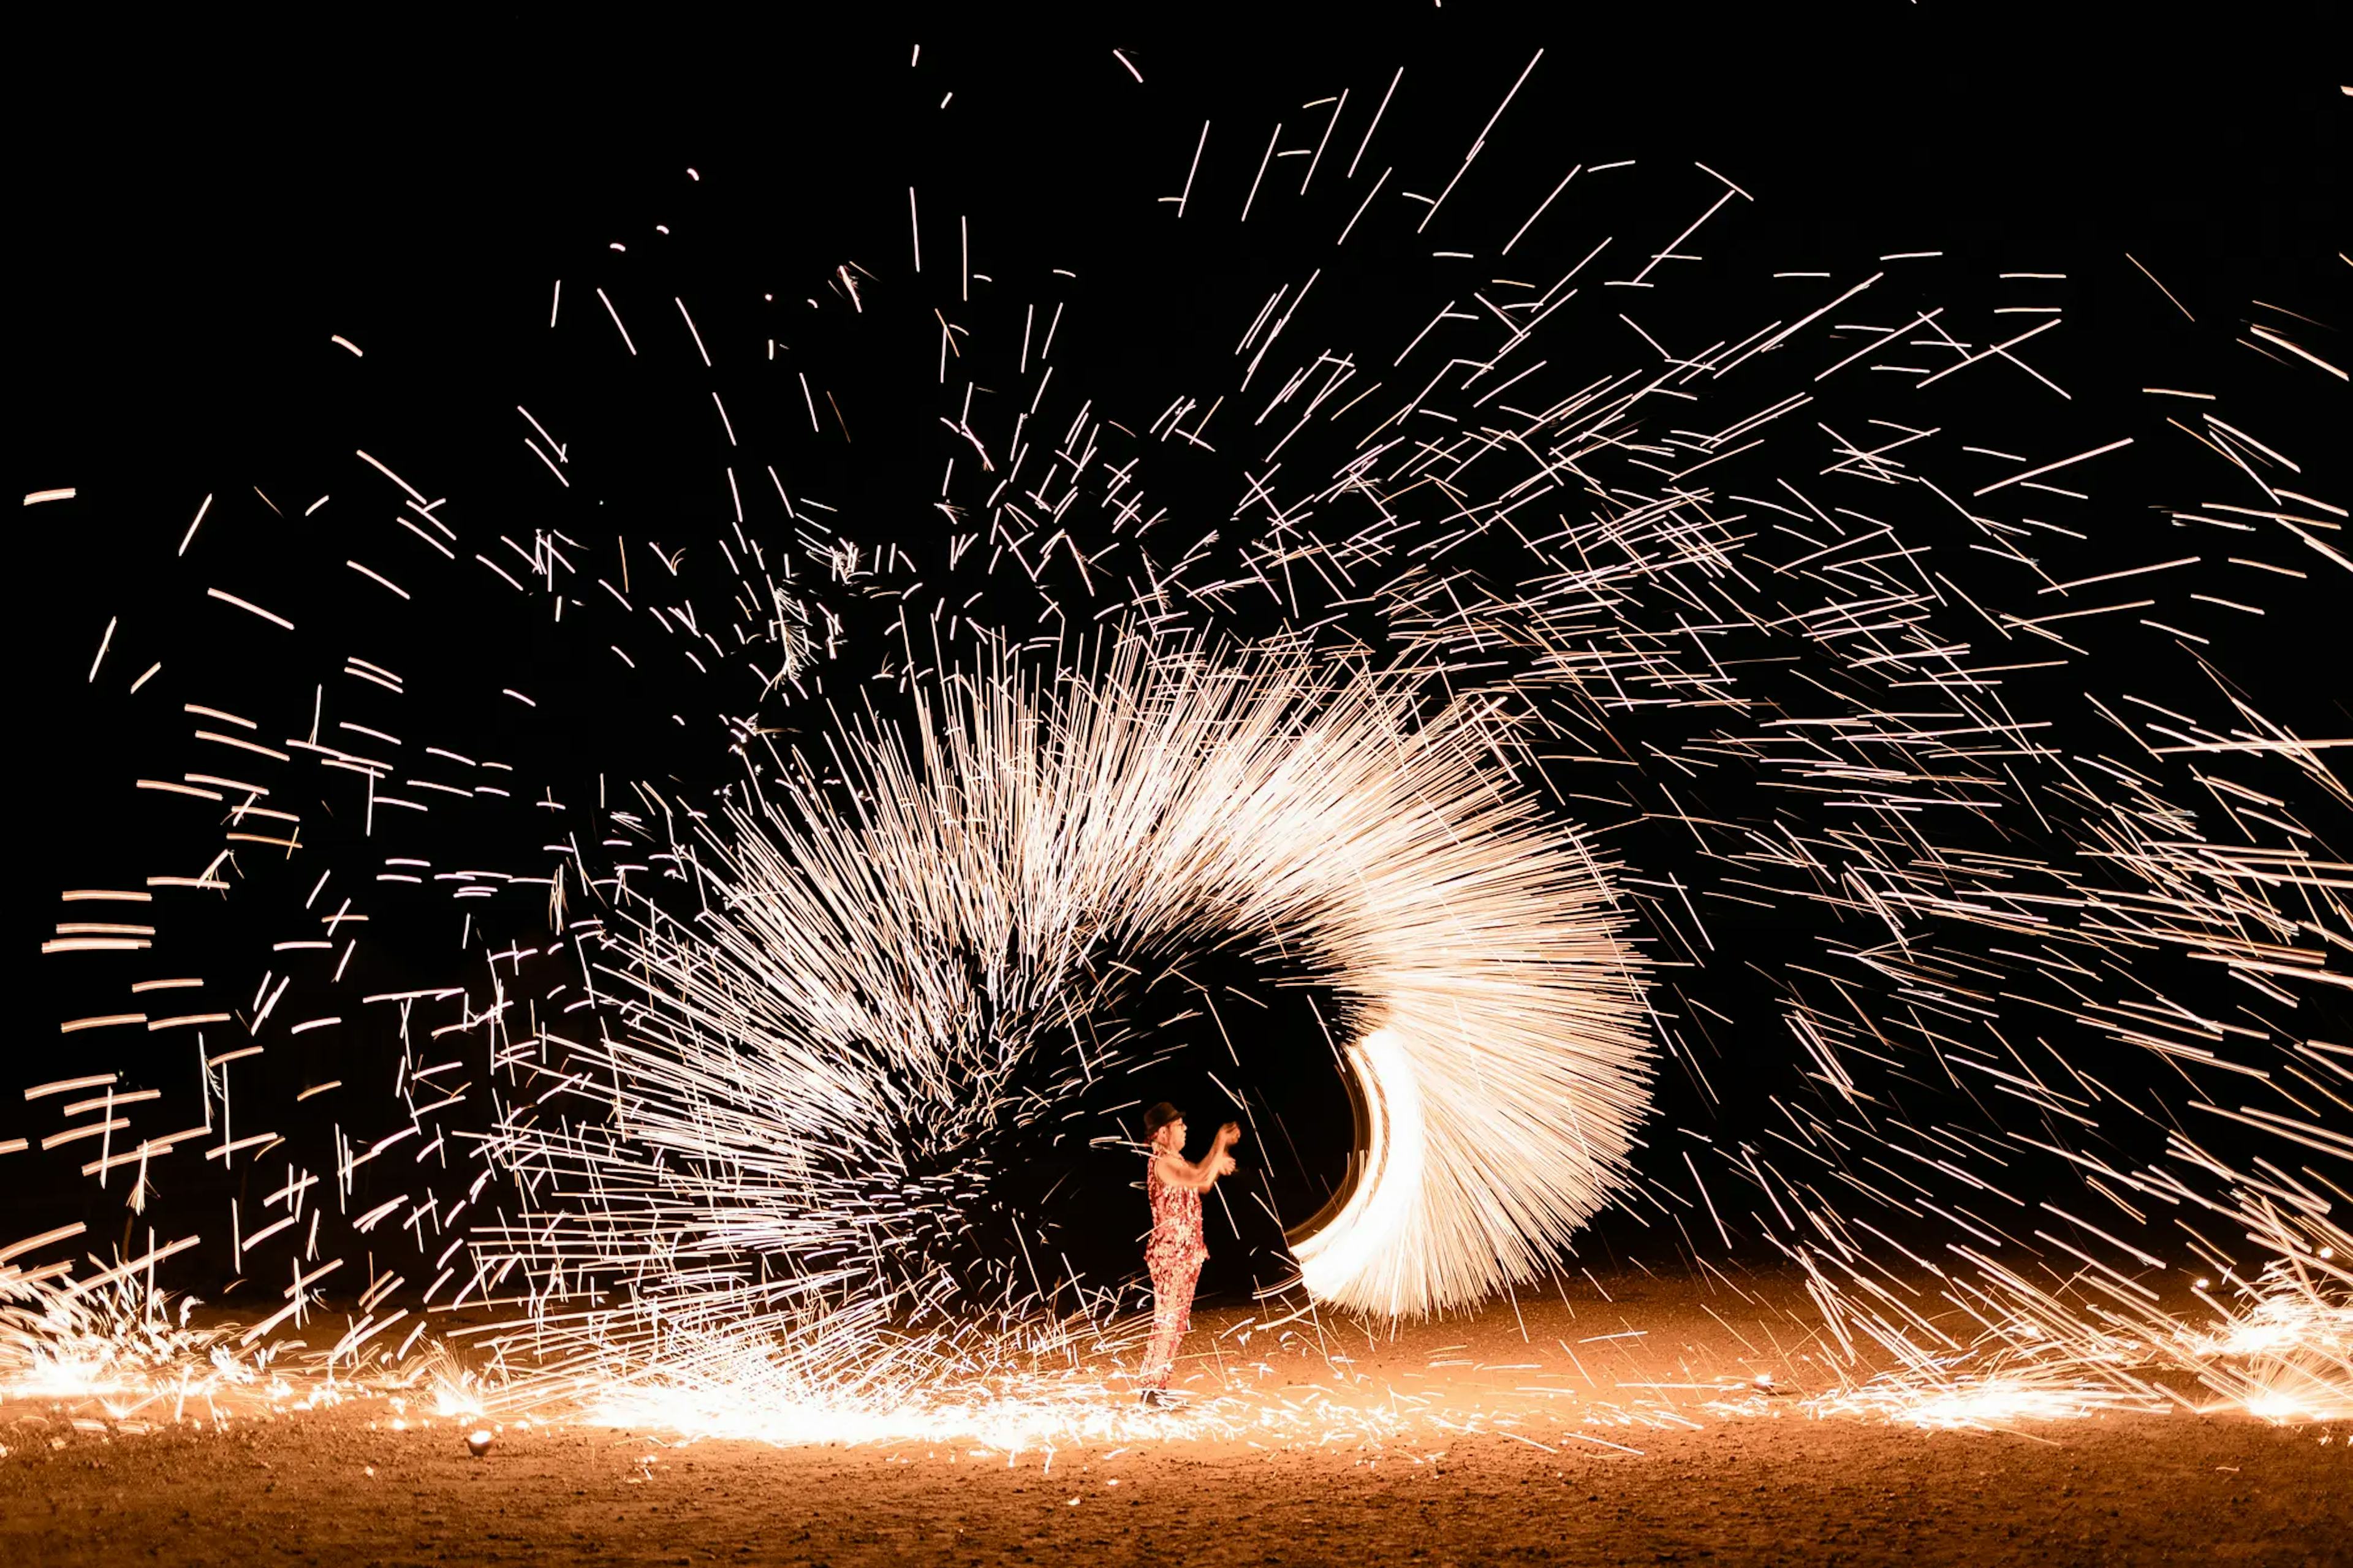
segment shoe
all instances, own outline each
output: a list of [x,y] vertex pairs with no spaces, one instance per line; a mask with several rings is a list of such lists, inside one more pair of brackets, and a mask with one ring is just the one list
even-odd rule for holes
[[1139,1403],[1144,1406],[1149,1408],[1160,1408],[1166,1404],[1166,1396],[1160,1389],[1147,1387],[1139,1391]]

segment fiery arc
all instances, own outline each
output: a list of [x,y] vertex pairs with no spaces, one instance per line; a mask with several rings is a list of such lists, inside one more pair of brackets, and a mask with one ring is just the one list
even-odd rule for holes
[[[577,1080],[552,1102],[517,1100],[490,1144],[523,1193],[546,1194],[519,1222],[485,1227],[477,1243],[536,1280],[540,1334],[552,1296],[602,1279],[605,1303],[571,1316],[587,1353],[699,1328],[727,1335],[811,1329],[822,1304],[853,1300],[880,1318],[955,1291],[935,1250],[987,1183],[991,1130],[1050,1108],[1018,1088],[1022,1070],[1109,983],[1102,952],[1150,952],[1208,936],[1306,952],[1363,1025],[1344,1059],[1381,1106],[1377,1158],[1337,1220],[1299,1251],[1312,1295],[1366,1313],[1406,1316],[1469,1303],[1535,1276],[1623,1182],[1649,1080],[1639,959],[1624,942],[1606,868],[1499,765],[1494,705],[1430,700],[1417,683],[1279,653],[1158,652],[1129,640],[1088,680],[1004,665],[942,679],[910,726],[853,728],[828,751],[841,773],[789,768],[679,841],[702,905],[685,916],[642,902],[605,973],[628,999],[622,1037],[551,1048],[543,1071]],[[1001,1298],[964,1304],[1019,1314],[1041,1304],[1022,1273],[1008,1271]]]

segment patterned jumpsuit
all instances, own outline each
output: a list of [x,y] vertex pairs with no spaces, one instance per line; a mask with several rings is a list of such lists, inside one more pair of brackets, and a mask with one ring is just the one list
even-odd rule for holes
[[1189,1326],[1189,1310],[1200,1269],[1208,1256],[1204,1241],[1200,1193],[1165,1182],[1156,1168],[1155,1152],[1147,1152],[1147,1192],[1154,1223],[1145,1256],[1153,1280],[1155,1306],[1152,1334],[1141,1373],[1141,1386],[1165,1390],[1170,1382],[1178,1344]]

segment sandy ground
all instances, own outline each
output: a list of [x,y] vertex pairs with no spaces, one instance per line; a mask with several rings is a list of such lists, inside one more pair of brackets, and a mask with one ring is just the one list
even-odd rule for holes
[[1821,1386],[1827,1373],[1797,1322],[1767,1300],[1619,1280],[1613,1300],[1501,1309],[1379,1339],[1327,1329],[1316,1354],[1293,1327],[1271,1334],[1251,1313],[1203,1314],[1189,1346],[1193,1409],[1085,1442],[1011,1453],[962,1438],[791,1447],[569,1424],[501,1426],[486,1457],[470,1457],[462,1436],[485,1422],[429,1418],[381,1398],[174,1426],[169,1405],[139,1412],[148,1432],[30,1401],[0,1406],[0,1549],[13,1564],[174,1563],[1126,1562],[1253,1563],[1597,1562],[2034,1563],[2353,1562],[2353,1428],[2187,1415],[2105,1415],[1978,1431],[1929,1431],[1852,1416],[1809,1418],[1797,1397],[1739,1397],[1761,1371],[1786,1390]]

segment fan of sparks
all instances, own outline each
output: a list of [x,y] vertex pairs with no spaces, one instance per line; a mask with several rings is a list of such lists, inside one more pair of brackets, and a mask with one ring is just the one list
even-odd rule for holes
[[968,1213],[990,1204],[991,1156],[1008,1123],[1058,1116],[1081,1081],[1121,1076],[1119,1048],[1091,1054],[1083,1020],[1135,963],[1231,941],[1285,949],[1326,974],[1362,1027],[1345,1059],[1383,1116],[1383,1145],[1342,1213],[1303,1254],[1308,1289],[1331,1303],[1388,1316],[1468,1303],[1533,1277],[1622,1182],[1647,1088],[1638,971],[1593,853],[1494,764],[1502,729],[1486,700],[1443,703],[1420,721],[1409,683],[1292,654],[1191,655],[1124,640],[1088,674],[1007,664],[927,688],[911,724],[865,727],[838,747],[858,808],[846,812],[815,771],[787,773],[691,832],[697,908],[680,918],[645,903],[599,963],[626,1032],[536,1058],[533,1071],[566,1094],[522,1097],[486,1148],[532,1194],[556,1194],[475,1247],[580,1297],[603,1275],[605,1305],[547,1313],[593,1344],[650,1335],[657,1325],[713,1332],[800,1323],[813,1300],[841,1296],[880,1323],[940,1300],[1018,1317],[1039,1306],[1038,1261],[1010,1257],[1003,1297],[944,1266]]

